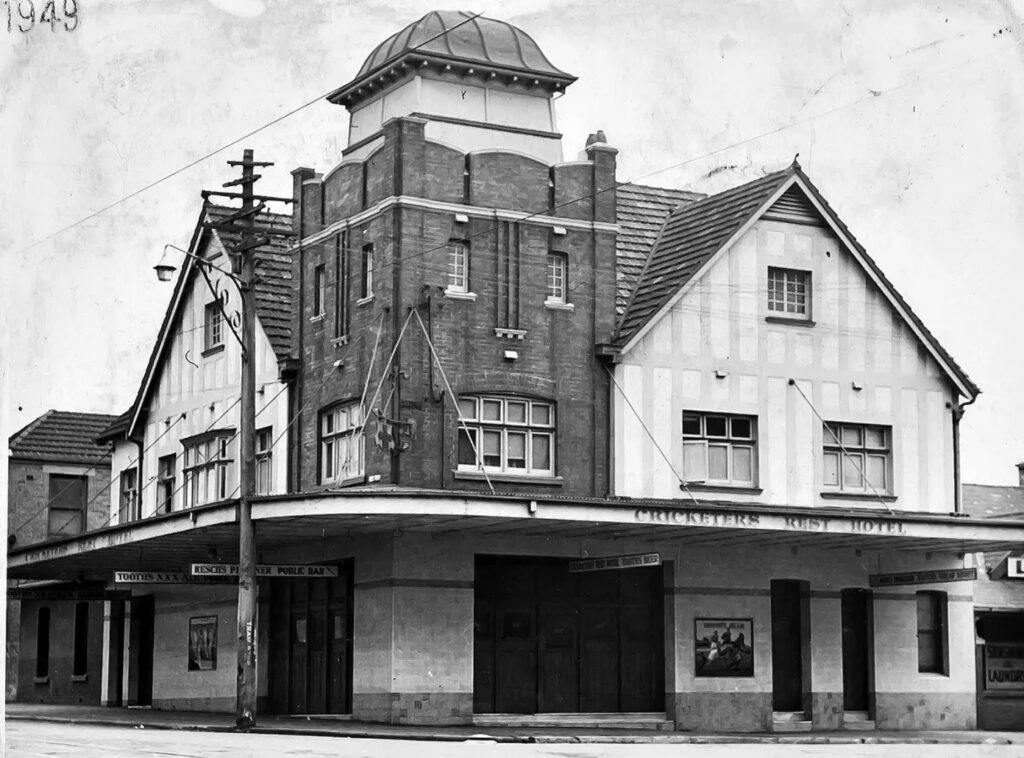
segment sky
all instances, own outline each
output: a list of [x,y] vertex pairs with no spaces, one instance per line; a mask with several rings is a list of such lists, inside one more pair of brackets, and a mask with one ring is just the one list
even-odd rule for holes
[[[529,33],[556,66],[580,77],[556,103],[566,160],[574,159],[590,133],[601,129],[618,152],[618,179],[710,192],[725,189],[790,164],[793,155],[926,324],[983,391],[962,424],[963,477],[968,483],[1015,484],[1015,464],[1024,459],[1024,393],[1017,390],[1024,362],[1014,346],[1018,325],[1024,324],[1024,139],[1024,0],[907,1],[599,0],[506,0],[462,9],[509,21]],[[437,6],[417,0],[370,2],[243,0],[57,0],[57,23],[34,21],[0,16],[0,432],[6,437],[48,409],[121,413],[133,400],[172,289],[152,272],[165,243],[187,246],[201,205],[200,189],[215,189],[237,173],[225,164],[250,146],[259,160],[273,160],[258,190],[290,195],[290,170],[301,165],[327,171],[339,161],[346,140],[347,112],[321,97],[352,78],[376,44]],[[46,0],[33,0],[37,17],[46,9]]]

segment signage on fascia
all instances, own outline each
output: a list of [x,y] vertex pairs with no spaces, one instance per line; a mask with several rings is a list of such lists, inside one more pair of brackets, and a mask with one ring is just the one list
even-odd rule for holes
[[609,557],[571,561],[569,567],[570,572],[584,572],[654,566],[661,565],[660,553],[643,554]]
[[[256,572],[259,577],[287,578],[338,577],[338,568],[334,566],[310,565],[272,565],[262,564],[256,566]],[[225,576],[234,577],[238,575],[238,564],[202,563],[192,563],[190,572],[195,576]]]
[[114,583],[153,583],[182,584],[200,584],[233,583],[231,577],[207,576],[194,576],[190,573],[180,572],[148,571],[114,571]]
[[869,586],[876,587],[966,581],[973,581],[977,579],[977,570],[973,568],[959,569],[931,570],[869,575]]

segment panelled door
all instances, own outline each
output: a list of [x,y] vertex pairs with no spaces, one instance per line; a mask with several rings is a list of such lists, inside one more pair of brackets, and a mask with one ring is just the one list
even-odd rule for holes
[[870,682],[869,673],[871,657],[870,645],[871,635],[871,594],[869,590],[854,588],[841,590],[842,655],[843,675],[843,703],[845,711],[868,711],[870,707]]
[[342,567],[337,578],[302,580],[279,579],[268,582],[271,598],[270,683],[272,707],[276,713],[305,714],[348,713],[351,707],[351,571]]
[[662,580],[659,567],[570,574],[567,560],[554,559],[481,557],[477,559],[475,589],[474,711],[478,713],[537,713],[653,711],[664,709]]

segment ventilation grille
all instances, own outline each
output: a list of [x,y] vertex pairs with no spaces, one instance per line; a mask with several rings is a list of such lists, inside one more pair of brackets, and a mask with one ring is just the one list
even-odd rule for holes
[[804,193],[794,185],[780,197],[763,216],[766,219],[816,226],[825,226],[825,222]]

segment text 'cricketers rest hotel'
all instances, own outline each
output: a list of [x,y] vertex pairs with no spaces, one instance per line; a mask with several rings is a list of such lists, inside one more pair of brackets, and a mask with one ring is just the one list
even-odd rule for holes
[[[263,213],[263,223],[290,225],[298,239],[257,250],[257,497],[253,506],[260,576],[257,631],[259,706],[263,713],[348,714],[359,720],[418,724],[526,723],[540,713],[679,729],[730,730],[973,728],[976,722],[973,554],[1024,545],[1024,523],[960,517],[957,422],[979,390],[925,327],[796,162],[714,196],[616,181],[616,150],[596,131],[577,160],[564,161],[554,99],[576,79],[553,65],[529,35],[506,22],[434,11],[379,44],[354,79],[328,98],[349,111],[349,144],[328,172],[296,168],[292,214]],[[102,438],[114,442],[112,526],[9,551],[12,579],[83,581],[94,589],[91,679],[103,704],[232,711],[235,697],[236,589],[229,569],[196,578],[191,566],[237,563],[239,349],[195,261],[186,258],[133,406]],[[23,592],[20,700],[75,699],[60,660],[33,678],[44,635],[56,635],[60,598]],[[197,218],[190,252],[226,268],[225,239],[204,224],[231,211],[208,203]],[[239,302],[234,283],[211,269],[213,287],[229,291],[228,312]]]

